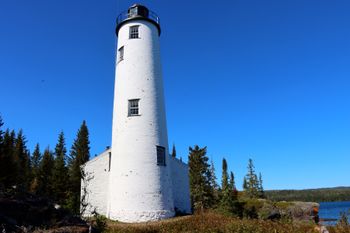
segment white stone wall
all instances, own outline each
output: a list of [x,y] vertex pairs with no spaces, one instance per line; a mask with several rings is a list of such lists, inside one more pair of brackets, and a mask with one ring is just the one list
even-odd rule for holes
[[189,183],[189,176],[188,165],[176,158],[171,158],[171,168],[172,182],[173,188],[174,206],[179,212],[190,214],[191,212],[190,194]]
[[82,182],[82,190],[81,194],[83,194],[84,190],[83,186],[86,185],[86,203],[88,203],[87,209],[84,214],[86,216],[91,216],[92,212],[96,209],[97,212],[102,215],[107,215],[107,204],[109,177],[109,153],[112,151],[109,149],[87,162],[83,167],[84,171],[86,175],[86,182]]
[[[112,151],[109,149],[87,162],[83,167],[84,171],[87,176],[88,180],[86,183],[82,183],[82,187],[87,184],[87,197],[86,201],[88,204],[87,210],[85,211],[84,216],[90,216],[95,209],[100,214],[107,216],[107,203],[109,179],[109,153]],[[177,209],[183,213],[191,213],[189,182],[188,171],[188,165],[176,158],[169,156],[167,157],[168,165],[171,170],[171,175],[173,195],[174,205]],[[122,190],[124,187],[118,187]],[[133,187],[137,189],[141,187]]]

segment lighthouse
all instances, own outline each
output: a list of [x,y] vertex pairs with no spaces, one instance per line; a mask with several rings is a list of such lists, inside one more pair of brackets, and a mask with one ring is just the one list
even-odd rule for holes
[[174,210],[168,151],[168,142],[162,72],[159,39],[161,32],[159,17],[142,5],[135,4],[117,18],[116,34],[118,39],[117,47],[114,104],[112,134],[112,154],[110,174],[108,214],[109,218],[126,222],[140,222],[167,218],[174,215]]
[[154,221],[174,216],[176,212],[180,214],[190,214],[191,210],[188,166],[182,160],[169,155],[167,131],[159,39],[161,32],[159,17],[144,6],[135,3],[127,11],[120,14],[117,19],[116,32],[117,38],[115,80],[112,132],[112,146],[90,160],[82,166],[84,174],[81,185],[81,211],[85,217],[91,216],[96,212],[114,220],[125,222],[141,222]]

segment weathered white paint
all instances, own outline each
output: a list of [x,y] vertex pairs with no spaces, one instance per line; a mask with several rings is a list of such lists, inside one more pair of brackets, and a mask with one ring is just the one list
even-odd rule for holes
[[[108,149],[83,165],[84,172],[88,180],[86,183],[82,182],[82,191],[86,186],[86,203],[88,203],[87,209],[84,213],[84,216],[91,216],[94,210],[99,214],[107,216],[107,202],[109,179],[109,165],[111,149]],[[190,194],[189,188],[188,165],[176,158],[168,157],[168,165],[171,169],[172,186],[174,203],[174,207],[179,211],[183,213],[191,213]]]
[[189,174],[188,165],[176,158],[171,158],[171,167],[172,185],[173,189],[174,205],[175,209],[180,212],[189,214],[190,213],[191,213],[190,190],[189,183]]
[[[140,222],[157,220],[174,216],[174,207],[184,213],[191,213],[189,191],[188,166],[175,158],[171,158],[168,154],[168,141],[160,53],[158,28],[152,23],[142,18],[134,18],[123,23],[118,32],[118,43],[117,52],[122,46],[124,53],[123,60],[116,60],[116,68],[114,102],[112,137],[112,149],[106,151],[83,166],[84,171],[90,179],[81,185],[87,189],[87,201],[89,205],[84,216],[90,216],[93,210],[112,219],[127,222]],[[139,99],[139,116],[128,116],[128,101],[132,99]],[[157,166],[157,146],[163,146],[166,150],[166,166]],[[139,39],[129,39],[129,27],[139,25]],[[117,59],[121,56],[117,53]]]
[[[117,61],[116,72],[112,136],[112,159],[110,177],[109,201],[107,214],[109,218],[125,222],[140,222],[149,221],[172,217],[174,213],[171,178],[169,162],[167,156],[166,166],[158,166],[156,145],[166,147],[166,154],[168,154],[168,142],[163,87],[158,30],[155,25],[145,20],[140,19],[127,22],[120,28],[118,35],[118,49],[124,45],[124,60]],[[128,117],[128,103],[129,99],[139,99],[139,116]],[[129,39],[129,26],[139,25],[139,39]]]
[[[92,159],[83,165],[84,172],[85,176],[85,181],[82,181],[82,186],[81,195],[85,195],[85,203],[89,203],[88,204],[84,213],[85,216],[91,216],[94,211],[102,215],[107,215],[107,202],[109,179],[109,155],[111,152],[110,148],[102,153],[98,156]],[[86,191],[84,193],[84,186],[85,188]]]

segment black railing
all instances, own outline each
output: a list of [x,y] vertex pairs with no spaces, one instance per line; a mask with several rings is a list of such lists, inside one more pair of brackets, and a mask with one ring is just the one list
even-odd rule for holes
[[140,17],[147,18],[153,21],[159,25],[160,25],[160,20],[156,13],[151,11],[149,11],[148,16],[140,15],[136,14],[128,13],[128,11],[123,11],[117,18],[117,25],[118,25],[124,21],[128,19]]

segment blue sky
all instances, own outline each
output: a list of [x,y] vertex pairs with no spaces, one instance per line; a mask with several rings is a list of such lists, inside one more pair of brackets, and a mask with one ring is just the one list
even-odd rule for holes
[[[162,29],[161,40],[162,60],[166,99],[169,145],[176,144],[178,154],[187,162],[188,147],[196,144],[208,147],[208,155],[213,159],[218,173],[221,173],[221,159],[225,157],[231,170],[235,173],[237,186],[240,190],[249,157],[253,159],[257,171],[262,173],[265,189],[292,189],[341,186],[349,186],[350,165],[350,26],[350,1],[302,0],[236,0],[228,1],[139,0],[160,16]],[[111,134],[116,38],[114,32],[116,16],[129,7],[134,1],[106,0],[102,1],[82,0],[68,1],[16,0],[0,2],[0,112],[5,122],[5,127],[17,130],[22,128],[28,140],[28,146],[31,151],[38,141],[43,149],[49,145],[54,148],[59,132],[64,131],[69,149],[82,120],[86,120],[90,131],[91,155],[99,154],[111,141]]]

